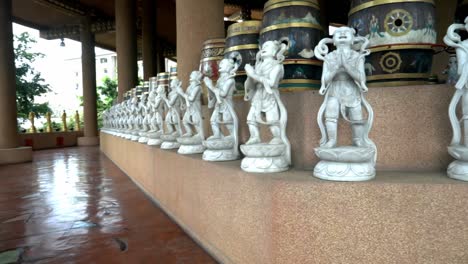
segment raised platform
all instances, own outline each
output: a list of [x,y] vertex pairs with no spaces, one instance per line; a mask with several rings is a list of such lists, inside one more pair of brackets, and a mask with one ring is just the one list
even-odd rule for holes
[[444,173],[431,172],[426,173],[378,172],[375,180],[358,183],[343,183],[323,181],[312,177],[312,171],[295,170],[276,174],[250,174],[240,170],[240,161],[218,163],[203,161],[200,155],[181,156],[174,151],[166,151],[106,134],[101,132],[101,150],[125,172],[174,219],[209,251],[223,263],[466,263],[468,259],[468,183],[449,179]]
[[[377,169],[384,170],[399,170],[412,171],[445,170],[452,159],[447,151],[447,147],[450,142],[452,133],[448,115],[448,106],[455,89],[447,85],[423,85],[419,86],[387,87],[378,87],[370,88],[367,97],[375,112],[375,120],[370,136],[377,146],[378,152]],[[288,111],[287,133],[291,143],[292,153],[292,162],[297,169],[312,170],[314,165],[319,161],[314,152],[314,148],[318,146],[320,141],[320,133],[317,123],[317,115],[319,108],[323,101],[323,96],[319,95],[317,91],[304,91],[280,94]],[[239,99],[235,101],[236,111],[239,117],[241,143],[247,141],[249,135],[246,123],[246,117],[251,103]],[[351,133],[350,126],[340,119],[338,140],[342,143],[350,143]],[[211,111],[205,110],[204,115],[204,121],[209,122]],[[269,136],[269,131],[264,130],[265,134]],[[207,124],[206,131],[211,134]]]
[[78,138],[83,136],[83,131],[72,132],[74,131],[66,131],[68,132],[33,133],[29,133],[19,134],[19,145],[32,147],[33,150],[49,149],[56,148],[68,147],[77,146]]

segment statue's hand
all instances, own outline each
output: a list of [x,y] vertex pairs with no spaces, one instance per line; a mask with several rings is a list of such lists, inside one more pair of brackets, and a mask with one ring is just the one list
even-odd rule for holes
[[203,80],[206,85],[210,87],[212,86],[212,80],[210,78],[206,77],[205,76]]
[[322,95],[324,95],[326,93],[327,89],[324,85],[322,86],[321,87],[319,91],[319,94]]
[[246,73],[249,77],[253,77],[255,74],[254,68],[249,64],[246,64],[244,70],[245,68]]

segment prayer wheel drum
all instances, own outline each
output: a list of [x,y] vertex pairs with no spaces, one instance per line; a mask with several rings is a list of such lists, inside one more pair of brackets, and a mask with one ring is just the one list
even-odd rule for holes
[[135,91],[136,95],[138,98],[141,97],[141,96],[144,92],[144,86],[138,86],[134,89],[136,89]]
[[255,65],[256,55],[259,49],[259,33],[262,25],[262,21],[246,21],[229,25],[227,32],[226,45],[224,53],[224,57],[228,58],[231,53],[235,52],[239,52],[242,57],[242,63],[237,72],[236,77],[236,93],[243,94],[244,90],[244,83],[247,77],[244,68],[246,64],[250,64],[253,66]]
[[149,80],[149,87],[150,91],[156,90],[158,85],[158,76],[154,76],[156,77],[150,77]]
[[170,73],[166,72],[162,72],[158,74],[158,79],[157,83],[158,87],[161,85],[163,86],[165,91],[168,92],[170,83]]
[[204,42],[202,47],[200,65],[200,70],[204,76],[206,76],[213,80],[217,80],[219,76],[218,68],[218,64],[223,58],[225,46],[225,39],[212,39]]
[[171,67],[170,70],[170,80],[176,79],[178,77],[177,72],[177,67]]
[[167,87],[170,85],[169,78],[170,80],[170,74],[167,72],[162,72],[158,74],[158,86],[161,85],[163,85]]
[[280,84],[281,89],[296,90],[319,88],[322,71],[322,62],[316,59],[313,51],[315,47],[324,36],[324,29],[320,22],[320,10],[318,2],[314,0],[291,1],[285,0],[270,0],[264,4],[264,12],[262,28],[260,32],[260,44],[263,45],[266,41],[275,40],[286,42],[289,46],[284,63],[285,67],[284,79]]
[[357,30],[359,35],[369,38],[371,54],[366,58],[365,69],[369,86],[394,86],[427,84],[431,73],[432,61],[436,41],[435,20],[435,4],[433,0],[385,0],[381,1],[355,0],[351,4],[351,9],[349,13],[349,25]]

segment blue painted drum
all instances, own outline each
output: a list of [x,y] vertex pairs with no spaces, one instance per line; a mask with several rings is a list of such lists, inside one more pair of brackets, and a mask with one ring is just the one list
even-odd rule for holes
[[323,26],[320,21],[320,10],[318,2],[314,0],[291,1],[285,0],[270,0],[264,4],[264,14],[262,28],[260,32],[260,45],[270,40],[279,40],[288,44],[288,49],[284,63],[285,67],[285,73],[284,78],[280,85],[280,89],[285,90],[291,90],[316,89],[320,87],[320,81],[322,70],[322,62],[315,58],[313,50],[318,43],[325,35]]
[[236,75],[236,95],[244,95],[244,83],[247,77],[245,72],[244,67],[247,64],[255,65],[256,55],[259,50],[259,34],[261,27],[262,21],[246,21],[233,24],[228,27],[226,41],[226,45],[223,57],[228,58],[231,53],[238,52],[242,55],[242,63],[239,68]]
[[436,46],[435,11],[435,0],[353,0],[349,14],[349,26],[355,28],[358,34],[369,38],[371,54],[366,59],[365,67],[369,86],[395,86],[427,84],[431,74],[433,51]]

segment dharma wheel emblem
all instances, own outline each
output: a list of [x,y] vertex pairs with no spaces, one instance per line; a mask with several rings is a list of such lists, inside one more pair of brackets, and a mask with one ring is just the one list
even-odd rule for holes
[[401,58],[399,54],[394,52],[388,52],[382,56],[379,63],[384,72],[391,73],[393,73],[400,70],[400,69],[402,62]]
[[409,12],[405,10],[401,9],[395,9],[388,13],[386,16],[384,23],[385,28],[387,33],[393,36],[401,36],[407,34],[412,29],[413,25],[413,18]]

